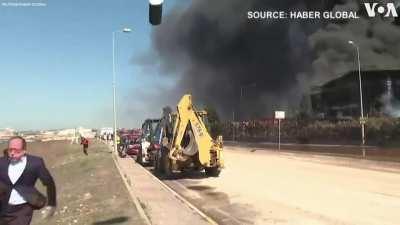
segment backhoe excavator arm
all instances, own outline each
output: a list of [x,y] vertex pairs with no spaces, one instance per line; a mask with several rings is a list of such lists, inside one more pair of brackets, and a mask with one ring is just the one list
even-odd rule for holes
[[172,148],[173,150],[171,154],[175,151],[181,148],[180,144],[181,144],[183,138],[187,127],[190,122],[195,141],[198,148],[199,155],[199,159],[200,163],[204,166],[210,166],[210,151],[213,145],[213,140],[209,134],[201,118],[197,115],[196,111],[193,106],[192,102],[191,95],[184,95],[178,104],[177,109],[177,113],[175,122],[174,127],[174,131],[173,133],[177,135],[173,138]]

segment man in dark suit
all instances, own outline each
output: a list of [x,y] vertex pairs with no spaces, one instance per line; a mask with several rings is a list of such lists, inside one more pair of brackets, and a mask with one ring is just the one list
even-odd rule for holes
[[[48,206],[46,209],[47,217],[54,215],[56,204],[56,187],[53,178],[45,166],[43,159],[39,157],[27,154],[26,153],[26,141],[21,137],[17,136],[11,138],[8,143],[7,156],[0,157],[0,225],[29,225],[31,221],[33,213],[33,210],[43,208],[47,201]],[[47,187],[47,199],[35,188],[35,184],[38,179]]]

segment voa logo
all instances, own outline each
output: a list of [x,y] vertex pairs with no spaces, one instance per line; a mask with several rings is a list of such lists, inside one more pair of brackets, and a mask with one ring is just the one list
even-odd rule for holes
[[378,4],[380,3],[364,3],[367,13],[369,17],[374,17],[378,14],[383,16],[384,17],[398,17],[398,12],[396,11],[396,7],[394,3]]

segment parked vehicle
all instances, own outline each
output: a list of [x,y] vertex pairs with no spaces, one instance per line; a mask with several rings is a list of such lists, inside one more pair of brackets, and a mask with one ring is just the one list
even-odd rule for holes
[[141,148],[141,144],[140,142],[142,134],[141,130],[139,129],[135,129],[131,130],[121,130],[119,133],[120,141],[117,149],[120,157],[132,156],[138,154]]
[[160,137],[161,129],[159,125],[160,119],[147,119],[142,123],[142,128],[141,147],[137,156],[137,162],[143,165],[154,165],[155,157],[155,156],[160,148],[160,141],[161,143]]

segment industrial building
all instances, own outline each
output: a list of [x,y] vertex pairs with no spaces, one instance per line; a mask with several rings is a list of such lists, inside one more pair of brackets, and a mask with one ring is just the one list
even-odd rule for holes
[[[360,95],[358,70],[349,72],[338,78],[330,81],[320,86],[311,88],[311,105],[313,114],[320,118],[331,119],[360,118]],[[397,108],[400,97],[400,70],[371,70],[367,71],[361,71],[363,95],[364,116],[379,116],[383,115],[398,116]]]

